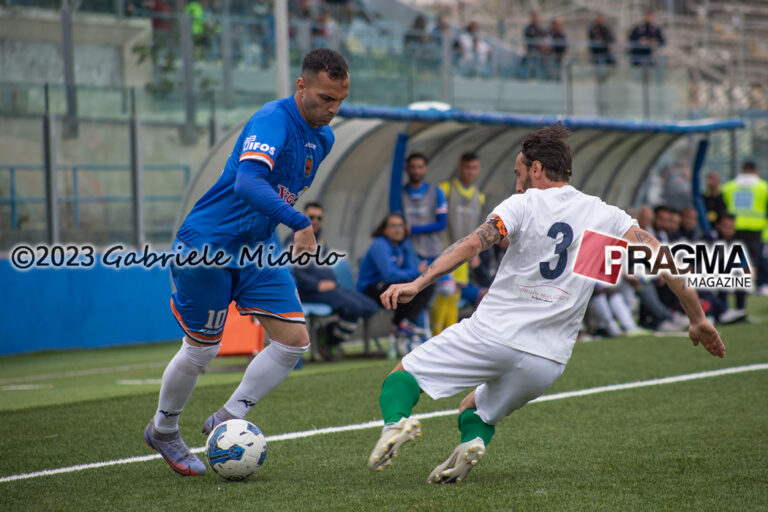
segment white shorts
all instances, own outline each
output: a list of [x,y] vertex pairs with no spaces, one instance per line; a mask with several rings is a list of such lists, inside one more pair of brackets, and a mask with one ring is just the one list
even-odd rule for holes
[[495,425],[512,412],[545,392],[564,371],[564,364],[496,343],[479,339],[471,333],[463,321],[449,327],[405,356],[402,361],[404,369],[415,378],[421,389],[433,399],[451,396],[476,386],[475,398],[478,414],[485,423]]

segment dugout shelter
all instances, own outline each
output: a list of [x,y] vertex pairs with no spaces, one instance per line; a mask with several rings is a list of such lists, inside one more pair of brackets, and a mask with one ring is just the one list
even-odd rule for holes
[[[349,261],[356,262],[363,256],[370,243],[370,232],[390,209],[396,209],[406,155],[413,151],[421,152],[430,158],[427,180],[435,184],[454,176],[459,156],[464,152],[473,151],[479,155],[483,169],[476,182],[486,197],[486,208],[490,209],[514,192],[514,162],[522,141],[530,130],[560,121],[573,132],[568,140],[575,154],[571,184],[586,193],[599,196],[607,202],[626,208],[634,205],[655,164],[670,147],[682,137],[693,137],[697,144],[692,175],[694,195],[699,195],[699,176],[705,160],[710,132],[743,128],[745,123],[739,119],[728,119],[673,122],[636,121],[599,118],[540,116],[438,109],[416,110],[409,108],[343,105],[332,125],[336,138],[334,147],[319,169],[314,183],[295,205],[299,210],[306,201],[320,201],[324,207],[326,220],[323,233],[330,246],[349,252]],[[246,120],[224,135],[212,149],[191,182],[183,201],[179,216],[179,223],[198,199],[218,178]],[[706,215],[699,216],[706,223]]]

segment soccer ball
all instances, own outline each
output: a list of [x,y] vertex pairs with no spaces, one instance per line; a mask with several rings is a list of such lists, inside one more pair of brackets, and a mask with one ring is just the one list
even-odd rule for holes
[[206,443],[206,456],[209,464],[214,471],[222,477],[229,480],[244,480],[253,474],[263,465],[267,451],[267,445],[265,437],[257,426],[243,419],[233,419],[221,423],[210,434]]

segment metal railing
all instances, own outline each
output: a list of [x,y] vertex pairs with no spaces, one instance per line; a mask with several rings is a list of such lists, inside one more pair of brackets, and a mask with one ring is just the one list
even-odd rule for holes
[[[67,171],[71,172],[71,183],[72,195],[58,196],[58,202],[72,204],[73,222],[74,227],[80,227],[80,204],[85,203],[132,203],[133,197],[126,195],[80,195],[79,190],[79,171],[114,172],[127,172],[131,171],[130,165],[81,164],[75,165],[57,165],[57,172]],[[12,229],[19,229],[18,205],[23,204],[45,204],[46,196],[18,196],[17,191],[17,172],[35,171],[43,173],[45,169],[43,165],[25,164],[12,164],[0,163],[0,171],[7,171],[9,175],[9,197],[0,197],[0,205],[10,205],[10,223]],[[181,202],[185,190],[190,180],[190,167],[186,165],[145,165],[143,170],[149,172],[166,172],[181,171],[183,175],[183,182],[179,188],[182,193],[178,194],[143,194],[144,201],[153,202]]]

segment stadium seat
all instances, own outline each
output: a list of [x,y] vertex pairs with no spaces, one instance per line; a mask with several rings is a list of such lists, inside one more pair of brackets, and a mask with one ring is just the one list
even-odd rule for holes
[[356,290],[356,288],[349,263],[346,259],[340,259],[333,268],[338,284],[343,288],[352,290]]

